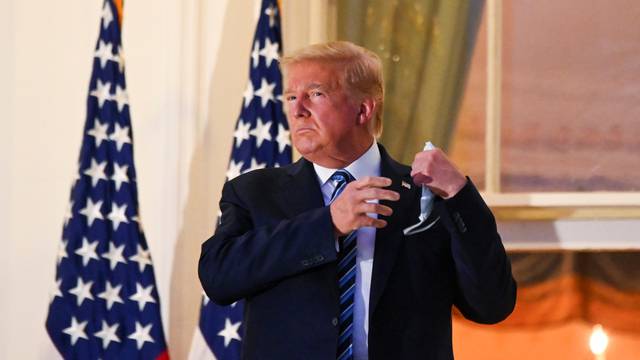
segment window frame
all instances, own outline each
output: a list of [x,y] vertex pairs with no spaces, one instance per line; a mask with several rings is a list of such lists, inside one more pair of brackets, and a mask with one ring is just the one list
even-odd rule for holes
[[487,0],[487,87],[485,123],[486,130],[485,141],[485,181],[486,187],[482,194],[495,213],[498,219],[507,220],[540,220],[613,218],[624,219],[640,219],[640,192],[615,192],[611,191],[583,192],[532,192],[502,193],[500,180],[501,174],[501,130],[502,116],[501,112],[502,88],[502,47],[503,27],[502,0]]

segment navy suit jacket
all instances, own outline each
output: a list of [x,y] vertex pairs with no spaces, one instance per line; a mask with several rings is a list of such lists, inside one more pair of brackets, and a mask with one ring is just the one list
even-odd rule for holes
[[[245,298],[244,329],[242,351],[242,359],[335,359],[338,334],[338,296],[335,239],[329,208],[325,207],[312,162],[302,159],[286,167],[253,171],[225,183],[220,203],[223,217],[214,235],[203,244],[199,265],[199,275],[203,288],[212,301],[223,306]],[[460,192],[448,200],[437,199],[432,216],[441,218],[435,226],[424,232],[409,236],[403,235],[402,229],[418,222],[420,187],[411,185],[410,168],[394,161],[381,146],[381,175],[392,179],[391,189],[400,193],[400,200],[395,202],[381,201],[393,209],[386,228],[377,229],[369,307],[369,359],[452,359],[451,310],[454,304],[465,317],[476,322],[489,324],[501,321],[511,313],[516,299],[516,284],[512,277],[510,264],[496,229],[494,217],[469,179]]]

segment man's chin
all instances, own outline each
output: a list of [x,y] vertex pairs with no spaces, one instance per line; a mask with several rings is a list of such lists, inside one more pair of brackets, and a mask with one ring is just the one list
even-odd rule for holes
[[313,156],[313,155],[315,151],[313,147],[309,146],[304,146],[294,145],[295,148],[299,154],[303,157],[308,158],[309,156]]
[[292,136],[292,143],[295,148],[301,155],[308,154],[312,153],[317,150],[318,146],[316,142],[313,138],[309,136],[305,136],[304,134],[296,134]]
[[308,141],[305,139],[299,139],[299,141],[294,140],[293,144],[298,153],[307,160],[312,161],[317,157],[320,152],[320,147],[316,143],[312,141]]

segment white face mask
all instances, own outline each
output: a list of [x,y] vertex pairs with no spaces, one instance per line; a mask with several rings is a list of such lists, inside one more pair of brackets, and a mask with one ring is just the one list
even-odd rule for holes
[[[441,217],[437,217],[433,222],[427,224],[426,221],[433,209],[434,195],[432,191],[428,187],[423,185],[422,188],[422,194],[420,200],[420,204],[421,210],[418,223],[408,227],[403,230],[404,235],[410,235],[419,233],[427,230],[437,223]],[[426,141],[425,145],[423,150],[432,150],[436,148],[430,141]]]

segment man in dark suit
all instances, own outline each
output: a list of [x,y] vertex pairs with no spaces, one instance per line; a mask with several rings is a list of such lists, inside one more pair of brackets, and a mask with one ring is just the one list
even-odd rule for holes
[[[467,319],[488,324],[499,322],[510,314],[515,304],[516,285],[492,214],[469,179],[463,176],[438,148],[417,153],[411,168],[395,162],[375,140],[380,133],[383,98],[382,68],[379,58],[368,50],[346,42],[333,42],[304,48],[282,61],[286,84],[284,95],[294,145],[303,158],[290,166],[252,171],[225,183],[220,203],[222,218],[215,234],[203,244],[199,267],[199,276],[204,289],[213,302],[225,305],[245,298],[243,359],[452,359],[451,326],[451,309],[454,304]],[[405,236],[402,231],[416,222],[420,213],[421,185],[426,185],[437,195],[432,212],[426,223],[435,223],[431,228]]]

